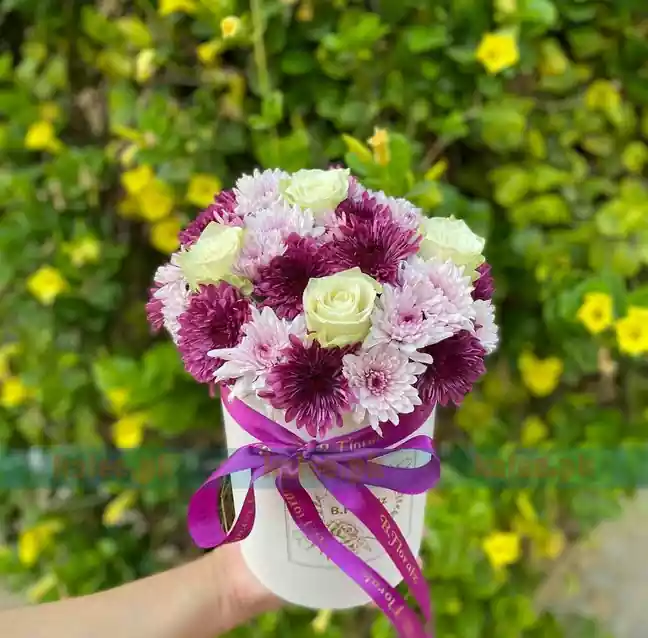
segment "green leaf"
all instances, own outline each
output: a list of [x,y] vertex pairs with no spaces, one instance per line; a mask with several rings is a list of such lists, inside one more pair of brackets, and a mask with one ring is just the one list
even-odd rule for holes
[[413,53],[421,53],[446,46],[451,41],[445,25],[441,24],[435,24],[437,25],[425,26],[416,25],[411,27],[404,32],[404,37],[409,50]]

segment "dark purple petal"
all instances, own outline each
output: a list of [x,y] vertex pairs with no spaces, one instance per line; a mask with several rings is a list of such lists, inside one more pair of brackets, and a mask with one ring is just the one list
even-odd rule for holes
[[187,370],[197,381],[204,383],[213,382],[214,373],[224,362],[220,359],[209,357],[207,353],[212,349],[233,347],[237,345],[242,337],[242,328],[251,316],[249,301],[235,288],[224,281],[218,284],[201,286],[199,292],[191,297],[186,311],[179,316],[180,325],[178,346]]
[[273,368],[267,376],[267,391],[259,394],[269,400],[273,407],[286,410],[286,421],[296,421],[297,428],[304,428],[311,437],[324,436],[333,426],[342,426],[342,414],[348,410],[351,397],[347,381],[342,373],[342,358],[350,352],[350,348],[324,348],[316,341],[304,345],[294,334],[291,338],[291,345],[286,352],[286,360]]
[[487,262],[483,262],[477,269],[480,275],[474,284],[474,288],[472,292],[472,296],[473,300],[483,300],[487,301],[492,299],[494,292],[494,281],[491,272],[491,267]]
[[254,293],[262,299],[261,305],[271,307],[280,318],[294,319],[303,309],[303,294],[309,279],[329,275],[336,271],[334,263],[330,258],[330,251],[327,245],[321,246],[311,237],[304,237],[294,234],[288,237],[286,241],[287,246],[285,252],[281,255],[273,258],[269,264],[259,269],[254,288]]
[[230,190],[226,190],[217,195],[212,203],[193,220],[188,225],[185,229],[180,232],[179,239],[181,246],[186,247],[190,246],[196,242],[207,225],[212,222],[218,222],[230,226],[243,226],[243,220],[237,215],[235,210],[236,204],[236,197],[234,191]]
[[156,285],[149,290],[149,299],[146,305],[146,311],[147,319],[152,331],[154,334],[158,332],[162,329],[164,324],[163,309],[163,303],[161,300],[154,297],[154,293],[160,288]]
[[342,270],[358,267],[365,273],[382,283],[397,284],[399,268],[401,262],[418,251],[421,238],[417,231],[405,229],[391,219],[388,214],[381,213],[372,219],[363,219],[353,212],[349,224],[339,227],[339,237],[335,238],[332,244],[331,257],[334,263]]
[[487,353],[478,338],[469,331],[464,330],[421,351],[432,356],[433,362],[419,378],[416,386],[423,402],[430,405],[437,404],[445,406],[451,401],[456,405],[460,404],[465,396],[471,391],[473,385],[485,372],[484,358]]

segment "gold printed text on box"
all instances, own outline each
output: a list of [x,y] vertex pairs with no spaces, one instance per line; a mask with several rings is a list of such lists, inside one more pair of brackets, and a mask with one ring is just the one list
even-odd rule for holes
[[[339,541],[365,561],[369,563],[384,555],[385,551],[362,523],[350,512],[345,509],[322,485],[314,486],[317,482],[308,471],[302,475],[308,482],[308,491],[321,517],[331,534]],[[288,560],[294,563],[303,566],[327,569],[340,569],[306,538],[296,525],[285,507],[284,513],[286,530]],[[399,526],[406,539],[410,534],[412,523],[412,496],[398,493],[387,489],[370,487],[372,491]],[[386,459],[385,464],[398,467],[411,467],[414,463],[414,454],[404,451],[392,454]]]

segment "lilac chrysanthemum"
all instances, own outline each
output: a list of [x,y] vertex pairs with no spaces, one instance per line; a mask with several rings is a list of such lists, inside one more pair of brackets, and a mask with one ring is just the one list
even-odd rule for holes
[[354,418],[359,422],[366,418],[374,429],[381,435],[380,423],[388,421],[395,424],[399,424],[399,414],[409,414],[422,403],[417,390],[414,386],[417,380],[417,375],[426,370],[424,365],[409,361],[408,356],[392,345],[382,345],[354,354],[345,355],[343,362],[343,372],[349,383],[350,389],[354,397]]
[[280,320],[271,308],[264,308],[261,312],[253,306],[251,320],[243,326],[244,337],[238,345],[232,348],[222,348],[210,351],[209,356],[220,358],[226,362],[216,371],[215,382],[236,380],[231,392],[234,397],[241,398],[265,387],[265,377],[273,367],[285,359],[284,351],[290,346],[289,336],[293,334],[301,338],[305,337],[306,331],[304,317],[300,316],[292,321]]
[[491,354],[497,348],[498,340],[498,327],[495,322],[495,312],[494,307],[491,301],[478,299],[474,302],[475,314],[475,334],[485,349],[487,354]]
[[[453,330],[449,328],[442,311],[443,297],[440,291],[432,288],[424,306],[412,287],[399,288],[384,284],[383,293],[377,303],[372,314],[372,328],[365,342],[366,348],[379,344],[394,344],[414,359],[420,358],[419,349],[453,335]],[[427,315],[425,308],[437,308],[436,314]],[[420,360],[427,361],[427,356]]]
[[235,212],[236,200],[235,193],[231,190],[226,190],[218,194],[215,198],[214,203],[211,204],[194,219],[190,222],[186,228],[179,233],[179,239],[181,246],[188,247],[194,244],[198,239],[203,231],[210,223],[215,221],[225,225],[243,227],[243,219]]
[[371,195],[379,205],[386,206],[393,220],[405,229],[412,230],[417,230],[421,225],[423,219],[421,209],[416,207],[406,199],[390,197],[381,192],[371,192]]
[[258,277],[259,270],[270,263],[275,257],[282,254],[286,247],[283,236],[281,231],[276,229],[262,232],[246,234],[243,246],[236,262],[233,267],[233,273],[252,281]]
[[235,186],[236,200],[236,212],[242,217],[268,208],[280,198],[279,192],[281,180],[288,178],[288,174],[278,169],[269,169],[262,172],[255,168],[252,175],[244,175],[238,179]]
[[[402,267],[399,274],[399,280],[404,288],[411,288],[428,315],[436,317],[437,323],[442,323],[450,327],[453,333],[463,329],[471,329],[475,311],[471,295],[472,289],[472,283],[469,276],[464,276],[463,267],[459,267],[450,261],[442,262],[435,259],[424,261],[416,256]],[[441,299],[437,294],[441,292]]]
[[291,235],[286,242],[286,248],[283,254],[274,258],[267,266],[259,269],[254,288],[254,293],[262,299],[261,305],[272,307],[280,318],[294,319],[303,309],[303,294],[310,279],[329,275],[336,270],[327,245],[319,245],[313,238]]
[[475,300],[483,300],[488,301],[492,299],[494,292],[494,281],[491,272],[491,265],[484,261],[477,269],[479,275],[478,279],[474,282],[474,288],[472,294],[472,298]]
[[469,331],[463,330],[449,338],[429,346],[422,351],[432,357],[433,361],[419,378],[417,385],[420,397],[424,403],[429,405],[438,404],[445,406],[450,402],[460,405],[465,395],[471,391],[473,385],[485,372],[484,358],[487,353],[478,338]]
[[268,207],[249,214],[245,221],[247,231],[256,234],[261,234],[274,231],[278,231],[284,239],[294,233],[302,236],[307,235],[321,235],[324,229],[320,227],[316,227],[312,211],[308,210],[303,210],[284,201],[276,201]]
[[146,306],[148,320],[153,331],[157,333],[163,326],[169,332],[174,342],[177,342],[179,326],[178,317],[183,313],[187,306],[190,293],[189,288],[180,268],[176,263],[174,254],[169,263],[159,267],[154,276],[154,286],[150,291],[149,301]]
[[342,414],[349,410],[351,398],[348,383],[342,372],[343,357],[349,353],[349,348],[324,348],[316,341],[305,344],[292,334],[290,337],[291,347],[285,351],[286,360],[274,367],[266,377],[267,390],[259,392],[260,397],[268,399],[274,409],[285,409],[285,418],[287,422],[295,421],[297,428],[304,428],[311,437],[324,437],[333,426],[342,426]]
[[211,357],[207,354],[214,349],[235,347],[241,339],[243,326],[250,319],[250,303],[236,288],[223,281],[216,285],[201,285],[199,292],[191,296],[187,309],[179,318],[180,325],[178,346],[187,370],[197,381],[204,383],[212,382],[217,369],[225,362],[221,359]]
[[416,231],[404,229],[390,219],[389,215],[380,208],[373,219],[362,219],[352,215],[348,225],[339,227],[340,237],[332,241],[332,257],[342,270],[357,267],[381,283],[395,284],[398,279],[400,263],[417,252],[422,237]]

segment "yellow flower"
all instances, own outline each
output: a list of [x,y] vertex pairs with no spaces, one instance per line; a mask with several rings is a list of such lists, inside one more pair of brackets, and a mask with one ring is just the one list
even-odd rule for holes
[[608,112],[617,110],[621,104],[621,96],[619,90],[615,84],[607,80],[600,79],[593,82],[589,87],[585,95],[585,105],[591,110],[596,110]]
[[521,439],[521,443],[525,446],[532,446],[546,439],[548,434],[548,428],[544,421],[536,415],[530,415],[524,419],[522,424]]
[[193,14],[197,10],[197,6],[194,0],[160,0],[158,12],[162,16],[166,16],[177,12],[182,13]]
[[119,415],[127,403],[130,397],[130,390],[127,388],[115,388],[107,391],[106,396],[111,408],[115,414]]
[[125,513],[133,506],[137,499],[137,493],[133,490],[127,490],[122,493],[110,501],[105,508],[103,513],[102,520],[104,526],[109,527],[117,525],[121,522]]
[[176,251],[179,247],[178,235],[181,229],[181,225],[179,219],[175,217],[171,217],[151,225],[150,238],[151,245],[159,251],[166,254],[170,254]]
[[620,351],[633,356],[648,353],[648,308],[634,307],[630,307],[627,316],[617,321],[615,325],[617,340]]
[[114,423],[112,427],[112,437],[116,446],[121,449],[132,449],[140,446],[144,436],[144,427],[147,422],[149,417],[147,413],[143,412],[137,412],[124,416]]
[[153,180],[155,176],[151,167],[147,165],[143,165],[125,172],[121,176],[121,182],[126,191],[130,194],[135,195],[139,193],[147,187]]
[[21,564],[27,567],[32,567],[37,561],[40,556],[50,545],[55,535],[63,528],[59,521],[47,521],[38,524],[33,527],[21,531],[18,541],[18,556]]
[[68,286],[67,282],[57,269],[50,266],[43,266],[29,277],[27,281],[27,287],[30,293],[40,301],[44,305],[51,305],[55,300],[57,296],[67,290]]
[[594,334],[598,334],[612,325],[613,321],[613,300],[609,294],[601,292],[590,292],[585,295],[584,300],[576,315],[578,320],[583,324],[590,333]]
[[101,251],[101,243],[94,237],[89,235],[82,237],[67,245],[64,250],[69,255],[70,259],[74,266],[79,267],[89,263],[96,263],[99,259]]
[[540,397],[544,397],[549,395],[554,391],[558,384],[563,371],[563,361],[556,357],[549,357],[545,359],[538,359],[532,352],[524,351],[519,358],[518,363],[523,382],[533,395]]
[[54,128],[51,122],[46,120],[41,120],[31,125],[26,134],[24,142],[27,149],[34,150],[38,150],[56,152],[62,148],[62,144],[58,139]]
[[493,532],[484,540],[482,546],[491,564],[495,569],[499,569],[507,565],[514,563],[519,560],[521,553],[520,538],[517,534],[510,532]]
[[191,177],[186,196],[187,201],[198,207],[205,207],[212,203],[216,194],[220,192],[222,185],[218,178],[207,174],[197,174]]
[[235,37],[239,32],[241,28],[241,20],[236,16],[227,16],[221,21],[220,25],[222,37],[226,39],[228,38]]
[[4,381],[0,395],[0,405],[9,409],[17,407],[24,403],[29,395],[29,391],[22,381],[19,377],[9,377]]
[[389,132],[385,129],[375,127],[373,136],[366,141],[373,150],[373,156],[376,163],[382,166],[388,165],[390,158]]
[[142,190],[138,192],[137,197],[139,208],[139,213],[142,218],[150,222],[156,222],[170,215],[174,206],[174,193],[170,186],[158,179],[154,179]]
[[221,42],[218,40],[211,40],[213,41],[206,42],[199,45],[196,50],[198,58],[203,64],[209,64],[213,63],[221,49]]
[[509,68],[517,63],[519,59],[519,52],[516,39],[512,33],[508,32],[484,33],[476,52],[477,61],[478,59],[490,74],[496,74],[505,69]]
[[319,611],[311,623],[311,626],[315,634],[325,634],[330,624],[331,619],[332,615],[332,610],[324,609]]

